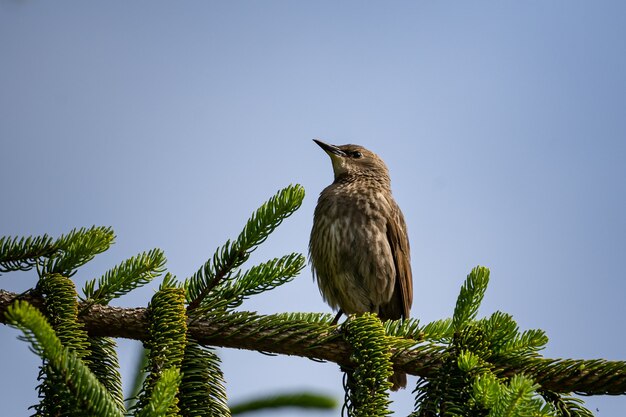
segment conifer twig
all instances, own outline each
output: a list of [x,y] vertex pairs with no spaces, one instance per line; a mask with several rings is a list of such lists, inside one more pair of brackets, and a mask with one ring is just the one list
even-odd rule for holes
[[[299,356],[334,362],[342,366],[352,366],[350,346],[340,337],[333,337],[334,327],[330,325],[330,317],[326,323],[316,323],[317,333],[311,335],[311,326],[303,330],[298,328],[300,323],[295,322],[288,326],[279,326],[279,316],[258,316],[250,315],[250,319],[232,320],[235,315],[228,314],[209,319],[200,319],[190,324],[189,331],[192,337],[201,344],[205,345],[261,351],[273,353]],[[502,375],[513,375],[522,372],[533,377],[544,389],[554,392],[575,392],[587,395],[626,395],[626,362],[621,361],[526,358],[514,363],[499,363],[496,371]],[[148,335],[148,316],[145,308],[125,308],[95,305],[86,311],[80,319],[91,336],[103,336],[145,340]],[[432,377],[441,365],[441,359],[435,351],[418,348],[400,351],[392,349],[394,368],[420,377]],[[39,308],[43,306],[43,300],[37,295],[29,294],[22,296],[0,289],[0,322],[6,323],[5,313],[9,305],[19,297]],[[270,327],[275,321],[276,327]]]

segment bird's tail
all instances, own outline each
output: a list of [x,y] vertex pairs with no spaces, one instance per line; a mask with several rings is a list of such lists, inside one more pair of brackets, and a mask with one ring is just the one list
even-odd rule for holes
[[403,372],[396,371],[389,379],[389,380],[392,384],[392,388],[391,389],[392,391],[396,391],[400,389],[400,388],[404,389],[406,387],[407,383],[407,373]]

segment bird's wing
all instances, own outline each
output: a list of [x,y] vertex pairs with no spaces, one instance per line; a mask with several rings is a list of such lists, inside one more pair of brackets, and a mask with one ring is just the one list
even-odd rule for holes
[[392,211],[391,215],[387,222],[387,236],[393,257],[396,270],[396,277],[394,293],[392,298],[393,302],[398,303],[401,311],[401,315],[404,319],[409,317],[412,303],[413,293],[412,274],[410,262],[410,249],[405,221],[401,211],[396,205]]

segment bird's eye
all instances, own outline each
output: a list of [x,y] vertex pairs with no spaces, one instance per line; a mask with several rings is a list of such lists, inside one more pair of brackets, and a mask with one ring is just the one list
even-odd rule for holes
[[356,159],[358,159],[362,157],[362,153],[358,151],[353,151],[355,152],[352,152],[351,156]]

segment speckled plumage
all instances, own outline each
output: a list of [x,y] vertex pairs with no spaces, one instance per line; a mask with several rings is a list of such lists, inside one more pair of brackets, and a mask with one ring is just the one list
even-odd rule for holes
[[[409,317],[412,300],[412,283],[409,247],[404,218],[391,193],[388,171],[384,163],[377,155],[357,145],[345,145],[335,147],[346,154],[341,156],[330,153],[335,173],[335,181],[321,192],[315,212],[309,248],[313,272],[324,298],[335,310],[340,309],[347,314],[358,314],[366,312],[376,312],[383,320]],[[361,158],[350,157],[355,152],[360,152]]]
[[[324,299],[333,309],[342,311],[347,314],[377,313],[382,320],[408,318],[412,301],[412,280],[409,245],[404,217],[392,196],[388,171],[383,161],[374,153],[358,145],[334,146],[315,140],[331,158],[335,178],[333,183],[324,189],[320,195],[315,211],[309,246],[309,254],[313,273]],[[403,380],[394,381],[394,387],[403,386]]]

